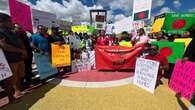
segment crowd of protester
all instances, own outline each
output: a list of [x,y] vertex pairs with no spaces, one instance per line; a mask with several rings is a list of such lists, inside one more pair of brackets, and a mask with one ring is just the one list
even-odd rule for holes
[[[37,52],[43,55],[46,54],[51,54],[51,43],[54,43],[58,45],[66,44],[70,44],[71,54],[72,60],[79,59],[83,59],[83,60],[87,57],[89,52],[94,50],[96,46],[115,46],[120,45],[121,42],[130,42],[129,45],[134,46],[141,43],[144,43],[144,48],[141,53],[140,57],[148,59],[155,60],[160,62],[160,67],[157,80],[157,83],[160,84],[160,80],[163,76],[163,70],[166,75],[170,80],[170,78],[174,65],[168,64],[168,59],[159,53],[159,46],[150,44],[151,42],[156,41],[168,41],[173,42],[175,38],[182,38],[195,37],[195,31],[194,27],[184,33],[180,35],[166,34],[163,32],[154,33],[150,33],[146,34],[143,28],[137,30],[137,33],[132,33],[124,32],[120,35],[112,34],[108,34],[103,30],[99,31],[99,33],[94,33],[90,34],[86,33],[74,33],[70,30],[67,36],[63,34],[58,27],[52,27],[52,33],[48,35],[48,28],[40,24],[37,28],[37,32],[31,35],[32,36],[27,35],[20,25],[16,24],[12,24],[10,16],[0,13],[0,48],[3,50],[10,67],[13,73],[13,76],[7,79],[3,80],[1,85],[5,89],[7,97],[9,97],[10,103],[14,102],[17,98],[23,96],[22,90],[22,86],[30,86],[32,83],[32,77],[36,76],[32,71],[32,67],[33,53]],[[186,51],[184,55],[184,61],[190,61],[195,62],[195,39],[193,38]]]

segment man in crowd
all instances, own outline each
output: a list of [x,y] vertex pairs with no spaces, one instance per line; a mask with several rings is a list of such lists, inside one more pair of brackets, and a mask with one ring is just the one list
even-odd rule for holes
[[190,32],[190,36],[192,36],[192,40],[188,46],[184,55],[184,60],[186,61],[190,61],[195,62],[195,25],[193,26],[192,26],[191,30],[188,32]]
[[10,16],[6,15],[7,14],[0,13],[0,48],[4,50],[3,51],[5,55],[11,69],[13,73],[13,76],[9,78],[4,80],[4,83],[3,88],[4,88],[6,92],[5,92],[9,99],[10,103],[14,103],[15,101],[15,97],[19,97],[23,95],[20,91],[20,88],[21,78],[24,77],[24,64],[23,57],[26,57],[27,54],[24,48],[23,47],[21,40],[18,38],[16,34],[12,32],[13,26]]
[[50,48],[49,43],[48,36],[45,35],[45,27],[41,25],[40,24],[37,28],[37,33],[33,35],[32,36],[32,40],[31,44],[32,48],[36,51],[35,52],[41,53],[39,54],[49,53],[49,46]]
[[25,76],[23,82],[22,82],[24,86],[28,86],[27,87],[31,85],[32,83],[32,79],[33,75],[32,70],[32,60],[33,56],[32,49],[30,45],[30,41],[28,37],[27,36],[26,32],[24,31],[20,25],[16,24],[15,23],[14,28],[15,26],[14,31],[18,37],[22,42],[24,44],[23,47],[27,53],[27,57],[25,59],[24,57],[25,71]]
[[142,28],[138,30],[137,34],[138,35],[132,38],[132,39],[134,43],[134,44],[147,43],[149,39],[149,38],[146,34],[143,28]]
[[109,42],[107,37],[106,39],[105,32],[106,31],[102,30],[100,31],[100,35],[97,40],[96,45],[103,46],[109,45]]

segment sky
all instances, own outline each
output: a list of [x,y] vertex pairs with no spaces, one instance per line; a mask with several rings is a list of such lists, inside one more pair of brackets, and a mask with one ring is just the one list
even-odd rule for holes
[[[56,14],[59,19],[71,20],[75,19],[83,21],[88,21],[89,19],[89,10],[94,9],[106,9],[108,14],[107,18],[108,18],[109,21],[117,21],[130,16],[132,15],[133,5],[133,0],[17,0],[23,2],[31,6],[32,8]],[[195,0],[152,0],[152,17],[153,17],[162,13],[167,12],[195,12]],[[4,12],[8,13],[8,7],[7,9],[5,4],[9,0],[0,0],[0,12]]]

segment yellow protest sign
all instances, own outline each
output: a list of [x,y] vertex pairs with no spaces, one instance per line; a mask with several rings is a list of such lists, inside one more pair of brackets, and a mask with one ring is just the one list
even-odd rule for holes
[[87,26],[85,25],[80,25],[76,26],[72,26],[71,30],[74,32],[87,32],[88,30]]
[[52,49],[52,65],[55,67],[61,67],[70,66],[71,64],[71,59],[70,50],[70,46],[68,45],[62,45],[60,46],[56,44],[53,44],[51,45]]
[[192,38],[177,38],[173,41],[176,42],[184,42],[185,44],[185,51],[188,45],[189,45],[192,40]]
[[159,18],[156,20],[155,21],[152,27],[152,32],[160,32],[165,20],[165,18]]
[[120,47],[121,46],[128,47],[132,47],[132,43],[130,42],[123,41],[119,42]]

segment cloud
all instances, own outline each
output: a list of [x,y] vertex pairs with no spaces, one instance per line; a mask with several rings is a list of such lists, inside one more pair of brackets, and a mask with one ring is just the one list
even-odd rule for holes
[[164,5],[165,4],[165,0],[153,0],[152,3],[152,8],[160,7]]
[[[124,11],[130,14],[132,12],[133,8],[133,0],[97,0],[97,4],[100,4],[104,7],[109,7],[111,9],[116,10],[114,9],[119,9]],[[165,0],[152,0],[152,8],[154,8],[162,6],[165,4]]]
[[195,8],[193,8],[191,9],[187,10],[190,12],[195,12]]
[[162,7],[158,14],[162,14],[168,12],[173,12],[171,8],[167,7],[163,7],[163,9]]
[[128,18],[122,14],[119,14],[115,16],[114,19],[116,21],[123,20],[121,19]]
[[174,7],[177,8],[181,7],[182,4],[181,4],[180,0],[174,0],[173,3]]

